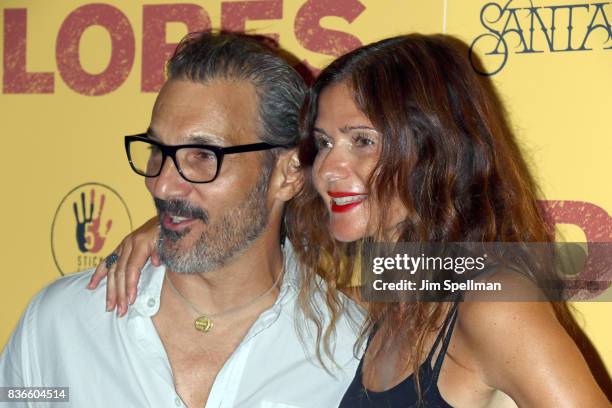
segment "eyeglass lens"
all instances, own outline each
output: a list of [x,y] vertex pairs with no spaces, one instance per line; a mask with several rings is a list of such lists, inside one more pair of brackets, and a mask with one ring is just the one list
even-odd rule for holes
[[[176,151],[176,158],[181,172],[186,179],[195,182],[205,182],[214,179],[217,171],[217,156],[212,150],[200,148],[182,148]],[[142,141],[134,141],[130,143],[130,153],[132,164],[139,173],[145,176],[153,177],[159,175],[163,161],[163,155],[161,150],[158,146]]]

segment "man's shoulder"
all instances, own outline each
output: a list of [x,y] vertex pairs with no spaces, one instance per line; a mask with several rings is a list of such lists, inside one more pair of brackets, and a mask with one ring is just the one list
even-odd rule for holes
[[[85,289],[87,284],[89,281],[95,270],[96,269],[88,269],[79,272],[68,274],[56,279],[48,285],[45,289],[52,291],[58,291],[63,292],[67,290],[77,290],[77,286],[80,289]],[[105,283],[105,279],[102,279],[101,286]]]
[[97,311],[101,314],[105,312],[106,280],[103,280],[97,288],[89,291],[86,287],[94,271],[94,269],[84,271],[64,276],[54,281],[40,291],[34,298],[30,306],[31,312],[36,314],[43,319],[52,319],[57,317],[76,316],[80,314],[90,314]]

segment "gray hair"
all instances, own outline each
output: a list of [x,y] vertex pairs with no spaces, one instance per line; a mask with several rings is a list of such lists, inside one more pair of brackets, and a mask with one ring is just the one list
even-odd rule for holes
[[301,76],[280,56],[256,37],[237,33],[220,33],[198,32],[187,35],[181,42],[167,65],[168,79],[186,79],[196,82],[205,83],[214,79],[241,80],[250,81],[255,87],[259,104],[259,117],[260,127],[258,136],[263,141],[271,144],[293,146],[299,141],[299,112],[304,99],[306,88]]

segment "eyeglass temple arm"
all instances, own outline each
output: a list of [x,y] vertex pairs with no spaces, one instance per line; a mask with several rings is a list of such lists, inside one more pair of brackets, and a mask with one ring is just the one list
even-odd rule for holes
[[224,154],[230,154],[247,152],[256,151],[269,150],[275,148],[288,148],[291,146],[285,145],[275,145],[267,143],[253,143],[255,144],[250,144],[237,146],[233,146],[221,148],[221,152]]

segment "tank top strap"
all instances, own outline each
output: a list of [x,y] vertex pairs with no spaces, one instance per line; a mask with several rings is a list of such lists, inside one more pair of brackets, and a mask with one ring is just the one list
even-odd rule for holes
[[443,361],[448,349],[458,314],[458,302],[456,302],[451,309],[447,317],[443,328],[440,332],[432,349],[428,358],[427,363],[431,368],[431,361],[441,339],[443,339],[441,347],[433,367],[432,374],[432,379],[434,383],[437,383]]
[[370,332],[368,336],[366,344],[366,348],[368,348],[373,338],[378,331],[380,327],[380,323],[379,322],[375,322],[377,323],[374,323]]
[[379,328],[379,324],[378,322],[373,325],[373,326],[370,332],[366,341],[366,343],[363,355],[359,363],[357,371],[359,375],[361,372],[362,366],[365,359],[365,354],[368,349],[373,338],[377,332]]
[[438,366],[438,362],[441,366],[441,361],[440,357],[444,358],[444,354],[445,354],[448,347],[455,323],[455,321],[457,314],[457,307],[460,303],[455,302],[449,311],[436,338],[433,345],[430,350],[426,360],[431,368],[431,362],[436,351],[442,341],[442,347],[439,354],[434,367]]

